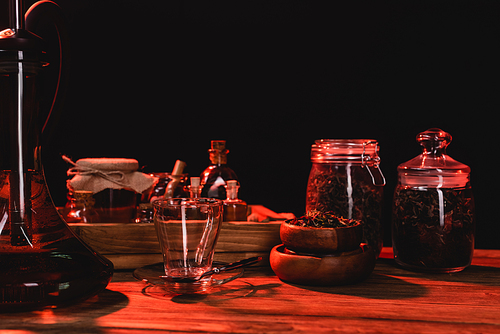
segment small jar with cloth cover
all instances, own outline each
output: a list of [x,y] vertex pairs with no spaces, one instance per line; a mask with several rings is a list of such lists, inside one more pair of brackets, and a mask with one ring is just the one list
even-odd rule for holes
[[138,161],[134,159],[120,158],[86,158],[77,160],[76,163],[67,157],[63,156],[64,160],[73,166],[67,171],[67,175],[73,177],[67,183],[68,192],[71,194],[77,191],[91,191],[95,200],[94,208],[99,217],[93,222],[106,223],[129,223],[134,221],[137,199],[142,193],[150,188],[157,182],[158,178],[138,171],[139,165]]

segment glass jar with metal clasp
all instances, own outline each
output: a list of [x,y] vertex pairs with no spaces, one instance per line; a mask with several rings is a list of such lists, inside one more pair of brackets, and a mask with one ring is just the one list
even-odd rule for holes
[[307,184],[306,205],[306,212],[317,211],[332,212],[337,216],[349,219],[361,220],[364,224],[363,233],[363,242],[374,248],[375,255],[379,255],[383,245],[382,204],[383,196],[383,187],[386,183],[385,178],[380,168],[379,145],[376,140],[362,139],[323,139],[315,141],[311,149],[311,156],[312,166]]

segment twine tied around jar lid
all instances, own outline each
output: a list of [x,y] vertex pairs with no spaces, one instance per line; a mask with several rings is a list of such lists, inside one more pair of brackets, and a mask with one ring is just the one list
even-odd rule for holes
[[137,193],[141,193],[156,183],[159,178],[136,171],[139,166],[138,161],[134,159],[116,158],[91,158],[79,159],[76,163],[66,156],[61,157],[67,162],[73,166],[67,170],[67,175],[73,177],[67,183],[68,189],[92,191],[94,194],[106,189],[130,189]]

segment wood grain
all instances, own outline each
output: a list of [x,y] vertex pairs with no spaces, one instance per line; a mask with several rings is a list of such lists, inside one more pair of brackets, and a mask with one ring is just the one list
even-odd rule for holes
[[279,280],[268,267],[246,269],[244,276],[204,296],[184,296],[155,291],[143,283],[133,279],[131,271],[118,271],[105,291],[89,301],[65,308],[14,314],[0,314],[0,329],[7,331],[57,333],[248,333],[500,333],[500,250],[476,250],[472,266],[460,273],[446,274],[429,274],[410,272],[395,266],[390,249],[385,248],[371,276],[360,284],[321,288],[290,284]]
[[[145,265],[160,262],[161,258],[159,246],[154,225],[145,223],[137,224],[108,224],[99,223],[95,224],[68,224],[75,233],[93,249],[110,259],[114,264],[116,269],[133,269]],[[263,256],[265,264],[269,257],[270,250],[276,245],[281,243],[279,235],[280,221],[272,221],[268,222],[223,222],[216,248],[216,254],[215,259],[226,262],[232,262],[248,256]]]

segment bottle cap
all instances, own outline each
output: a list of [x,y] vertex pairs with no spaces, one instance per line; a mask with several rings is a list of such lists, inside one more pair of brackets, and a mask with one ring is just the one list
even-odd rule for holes
[[230,187],[236,187],[238,185],[238,181],[236,180],[228,180],[227,182],[227,186]]
[[227,163],[227,159],[226,155],[230,151],[225,148],[226,142],[225,140],[212,140],[211,143],[211,149],[208,150],[209,154],[210,160],[213,164],[225,164]]
[[224,140],[212,140],[211,143],[211,148],[214,149],[219,150],[221,151],[225,149],[226,141]]
[[199,187],[200,185],[200,177],[191,177],[190,180],[191,186],[194,187]]

